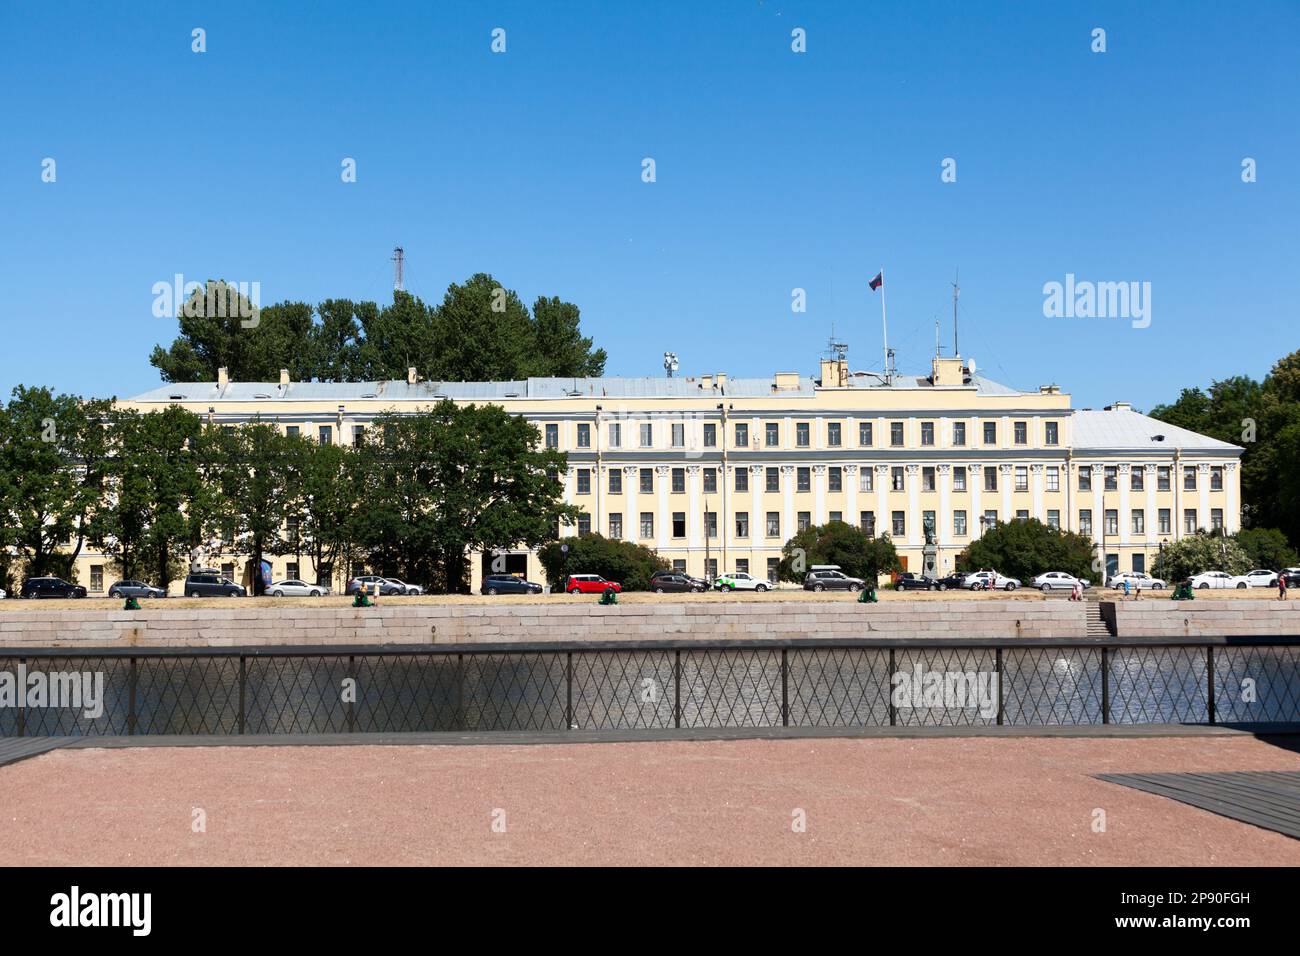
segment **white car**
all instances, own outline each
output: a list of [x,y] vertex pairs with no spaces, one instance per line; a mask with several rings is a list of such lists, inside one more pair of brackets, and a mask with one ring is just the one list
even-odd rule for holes
[[1232,575],[1219,571],[1208,571],[1192,576],[1191,580],[1192,586],[1197,589],[1223,589],[1228,588],[1247,589],[1250,585],[1245,575]]
[[1021,582],[1017,579],[1004,576],[994,571],[978,571],[967,575],[963,582],[962,587],[972,591],[983,590],[998,590],[1013,591],[1021,586]]
[[290,579],[272,584],[267,590],[270,595],[276,597],[294,596],[309,597],[328,596],[332,592],[328,586],[318,585],[310,585],[300,580]]
[[764,592],[770,589],[771,585],[766,579],[756,578],[745,572],[735,572],[719,576],[715,582],[715,588],[720,590],[741,591],[753,591]]
[[1045,592],[1055,589],[1061,589],[1072,590],[1077,584],[1081,590],[1088,588],[1091,583],[1086,579],[1077,578],[1064,572],[1054,571],[1038,575],[1029,582],[1031,586]]
[[407,584],[395,578],[386,578],[385,580],[399,589],[399,593],[406,595],[418,595],[423,594],[421,586]]
[[1164,590],[1168,584],[1163,580],[1152,577],[1144,572],[1130,572],[1118,572],[1109,579],[1107,586],[1111,588],[1122,589],[1124,582],[1128,581],[1131,587],[1146,590]]
[[1266,569],[1256,569],[1248,572],[1245,576],[1250,587],[1277,587],[1277,573]]

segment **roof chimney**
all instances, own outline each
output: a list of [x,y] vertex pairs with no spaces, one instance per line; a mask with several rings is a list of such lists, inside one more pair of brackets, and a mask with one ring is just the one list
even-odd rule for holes
[[283,387],[287,387],[290,383],[289,371],[286,369],[280,369],[280,385]]
[[229,383],[228,367],[219,367],[217,374],[217,384],[219,389],[225,389]]
[[418,375],[415,367],[408,367],[407,374],[407,381],[409,385],[415,385],[418,381]]
[[1131,411],[1132,409],[1131,403],[1125,402],[1117,402],[1105,407],[1105,410],[1110,411]]

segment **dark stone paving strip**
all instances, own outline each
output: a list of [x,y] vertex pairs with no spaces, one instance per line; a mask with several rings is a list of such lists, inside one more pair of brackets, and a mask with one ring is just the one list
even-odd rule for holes
[[1300,839],[1300,772],[1265,772],[1110,774],[1096,775],[1098,779],[1162,796],[1223,816]]
[[813,727],[547,731],[530,732],[508,731],[401,733],[91,736],[34,739],[60,740],[62,746],[80,749],[140,747],[338,746],[361,745],[522,745],[768,739],[852,739],[990,737],[1091,738],[1224,737],[1278,735],[1280,739],[1294,739],[1300,748],[1300,725],[1253,725],[1249,727],[1168,724],[1067,726],[895,727],[837,728]]
[[0,738],[0,767],[68,745],[78,739],[67,737],[34,737],[32,738]]

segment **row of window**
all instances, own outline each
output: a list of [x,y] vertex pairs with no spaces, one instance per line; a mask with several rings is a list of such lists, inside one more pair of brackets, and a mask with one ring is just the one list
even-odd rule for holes
[[[907,472],[903,466],[890,466],[888,474],[889,490],[907,491]],[[1021,492],[1029,491],[1029,465],[1016,465],[1011,472],[1014,491]],[[839,466],[827,466],[827,491],[836,492],[844,491],[844,469]],[[999,487],[999,466],[983,466],[982,471],[982,489],[988,492],[997,492]],[[937,491],[937,467],[924,465],[919,471],[922,492]],[[781,468],[767,467],[763,469],[764,491],[781,492]],[[1061,491],[1061,468],[1047,465],[1044,469],[1044,487],[1047,492]],[[858,470],[858,491],[874,492],[876,476],[874,467],[864,466]],[[796,492],[812,491],[812,468],[798,466],[794,471]],[[592,468],[577,468],[576,494],[589,495],[592,490]],[[702,471],[703,494],[712,494],[718,491],[718,468],[704,467]],[[638,468],[639,492],[649,494],[654,492],[654,468]],[[670,472],[671,493],[686,492],[686,468],[672,468]],[[734,491],[747,493],[750,489],[750,470],[741,466],[734,471]],[[622,469],[613,467],[608,474],[608,491],[612,494],[622,494],[624,477]],[[967,491],[967,471],[963,466],[952,469],[952,491],[959,492]],[[1223,468],[1217,466],[1210,469],[1210,490],[1223,490]],[[1091,467],[1083,466],[1080,470],[1080,491],[1092,491]],[[1157,472],[1158,490],[1169,491],[1169,467],[1161,466]],[[1184,469],[1184,489],[1196,491],[1196,467]],[[1133,470],[1132,490],[1144,490],[1139,470]],[[1107,466],[1105,490],[1117,490],[1110,473],[1116,469]]]
[[[825,422],[826,447],[842,447],[845,443],[843,422]],[[812,422],[794,422],[794,446],[812,448]],[[763,446],[772,448],[781,447],[781,423],[776,421],[763,424]],[[872,447],[875,443],[874,422],[859,422],[857,428],[857,443],[859,447]],[[654,422],[643,422],[636,425],[639,448],[654,448]],[[734,448],[750,448],[750,423],[736,422],[734,426]],[[670,422],[670,448],[686,448],[685,422]],[[889,446],[905,447],[905,421],[889,422]],[[1012,440],[1015,445],[1027,446],[1029,442],[1029,422],[1016,420],[1012,425]],[[920,445],[933,447],[936,443],[936,422],[923,420],[920,424]],[[576,448],[583,449],[592,448],[592,424],[577,423]],[[610,422],[608,426],[608,448],[623,448],[623,422]],[[984,446],[997,446],[999,422],[987,421],[982,423],[982,438]],[[960,447],[967,445],[967,422],[955,420],[952,424],[952,446]],[[706,422],[703,426],[703,448],[713,448],[718,446],[718,423]],[[559,449],[559,423],[546,423],[544,427],[545,446],[551,449]],[[1049,446],[1059,445],[1059,422],[1044,422],[1044,443]]]
[[[781,512],[769,511],[765,515],[765,537],[773,539],[782,539]],[[906,511],[896,510],[890,513],[890,534],[897,539],[907,535]],[[652,540],[655,536],[655,512],[645,511],[639,515],[639,538]],[[734,538],[747,539],[751,534],[749,511],[741,511],[734,514]],[[687,537],[687,516],[685,512],[671,512],[671,538],[678,539]],[[964,537],[969,535],[967,510],[952,511],[953,536]],[[619,540],[624,536],[623,513],[615,512],[608,515],[608,537]],[[859,526],[869,537],[877,534],[876,513],[870,509],[859,513]],[[1107,509],[1104,513],[1103,534],[1119,536],[1118,510]],[[718,514],[713,511],[704,511],[703,516],[704,534],[713,539],[718,536]],[[1079,513],[1078,532],[1088,537],[1093,534],[1093,514],[1091,509],[1081,509]],[[1145,509],[1135,509],[1130,514],[1132,534],[1146,535]],[[1200,526],[1197,509],[1184,509],[1183,533],[1194,534]],[[1171,534],[1171,509],[1158,509],[1156,534]],[[796,532],[806,530],[812,523],[811,512],[801,511],[796,514]],[[1210,509],[1210,526],[1211,530],[1223,530],[1223,509]],[[990,508],[980,516],[981,527],[993,527],[999,520],[998,512]],[[591,533],[591,516],[584,513],[578,517],[576,528],[579,534]],[[1046,523],[1053,528],[1061,528],[1060,510],[1050,508],[1046,513]],[[936,512],[927,510],[922,513],[923,525],[935,526]],[[829,511],[829,521],[844,521],[842,511]],[[1017,510],[1015,520],[1028,520],[1028,510]]]
[[[320,425],[317,430],[317,440],[320,445],[329,445],[334,443],[334,426],[328,425]],[[352,425],[352,431],[353,445],[358,446],[363,445],[365,428],[361,425]],[[286,427],[286,434],[291,437],[298,437],[301,433],[300,426],[290,425]]]
[[[1118,466],[1080,466],[1079,471],[1079,491],[1090,491],[1093,487],[1094,471],[1099,467],[1102,471],[1103,489],[1109,491],[1118,489],[1119,481],[1119,473]],[[1145,491],[1145,469],[1143,465],[1135,465],[1130,467],[1130,491]],[[1172,466],[1157,466],[1156,471],[1157,491],[1171,491]],[[1224,468],[1220,466],[1211,466],[1209,470],[1210,491],[1222,491],[1224,486]],[[1189,491],[1197,490],[1197,480],[1198,466],[1183,466],[1183,489]]]

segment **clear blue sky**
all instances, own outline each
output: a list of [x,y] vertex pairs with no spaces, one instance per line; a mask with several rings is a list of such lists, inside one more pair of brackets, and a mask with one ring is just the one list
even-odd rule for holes
[[[0,271],[5,297],[0,388],[36,383],[86,395],[132,395],[158,384],[147,353],[175,337],[176,321],[153,317],[151,286],[176,274],[261,282],[262,300],[388,297],[392,246],[406,246],[409,289],[430,301],[477,270],[490,272],[526,299],[555,294],[580,304],[585,330],[610,352],[610,374],[659,374],[664,350],[680,354],[683,374],[813,372],[834,326],[856,368],[880,368],[880,305],[865,282],[885,266],[892,340],[904,372],[928,368],[937,316],[951,345],[951,276],[961,269],[961,347],[992,377],[1023,388],[1056,381],[1084,408],[1124,398],[1146,409],[1186,385],[1242,372],[1261,377],[1276,358],[1299,345],[1300,213],[1300,3],[808,3],[743,0],[728,3],[208,4],[0,4]],[[1135,330],[1126,319],[1044,319],[1042,286],[1069,273],[1088,280],[1152,282],[1152,325]],[[1258,160],[1258,183],[1241,182],[1242,157]],[[357,159],[358,183],[340,182],[342,158]],[[207,53],[191,53],[191,28],[207,29]],[[808,312],[791,313],[792,288],[807,289]],[[1107,30],[1107,53],[1090,52],[1092,28]],[[807,54],[791,52],[792,28],[807,30]],[[42,158],[57,160],[57,183],[41,183]],[[939,181],[944,157],[957,160],[957,183]],[[490,52],[494,27],[507,30],[507,53]],[[656,159],[657,183],[641,182],[642,158]]]

